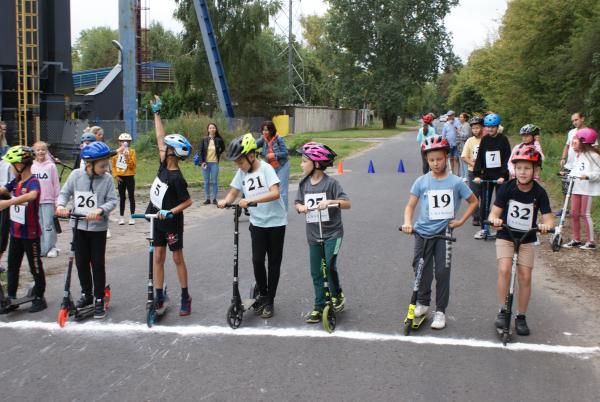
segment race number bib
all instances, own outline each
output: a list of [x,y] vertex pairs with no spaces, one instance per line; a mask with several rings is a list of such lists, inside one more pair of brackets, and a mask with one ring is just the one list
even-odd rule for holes
[[127,163],[125,155],[121,153],[121,154],[118,155],[116,163],[116,168],[119,170],[123,170],[123,171],[127,169]]
[[[304,201],[306,207],[310,209],[315,208],[321,201],[326,200],[326,193],[313,193],[311,194],[305,194]],[[321,221],[325,222],[329,221],[328,207],[324,210],[320,211],[316,210],[307,212],[306,217],[306,223],[314,223],[318,222],[319,211],[321,213]]]
[[25,224],[25,214],[27,203],[19,205],[11,205],[10,210],[10,218],[13,222],[21,224]]
[[472,160],[475,161],[476,161],[478,154],[479,149],[479,145],[477,145],[473,147],[472,152]]
[[579,158],[581,159],[577,161],[575,166],[576,174],[574,175],[579,176],[580,176],[584,174],[588,169],[588,164],[586,159],[584,158]]
[[169,187],[168,185],[160,180],[159,177],[156,177],[151,186],[150,191],[150,199],[153,205],[158,209],[162,209],[163,199]]
[[453,190],[430,190],[428,193],[428,200],[429,220],[439,220],[454,219],[454,209]]
[[495,151],[486,151],[485,158],[486,156],[486,168],[497,168],[501,167],[500,153],[499,149]]
[[76,213],[86,215],[96,209],[98,204],[97,195],[89,191],[75,191],[74,198],[74,208]]
[[508,206],[507,220],[507,224],[510,228],[521,231],[527,231],[532,228],[533,216],[533,212],[534,208],[533,204],[526,204],[518,202],[514,200],[510,200]]
[[244,198],[253,198],[259,196],[268,192],[267,182],[264,174],[261,170],[257,172],[248,174],[245,178],[243,183],[244,191]]

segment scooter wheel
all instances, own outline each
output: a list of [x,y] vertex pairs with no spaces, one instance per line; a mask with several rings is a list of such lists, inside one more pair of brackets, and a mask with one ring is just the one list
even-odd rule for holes
[[555,235],[552,242],[552,250],[555,252],[559,251],[561,247],[562,240],[560,235]]
[[326,305],[323,310],[322,314],[323,324],[324,329],[329,333],[331,333],[335,331],[336,325],[336,315],[334,310],[331,305]]
[[227,313],[227,321],[229,325],[232,329],[236,329],[240,327],[243,319],[243,310],[241,306],[237,304],[233,303],[229,307]]
[[147,315],[146,319],[148,328],[151,328],[154,324],[156,321],[156,311],[154,307],[148,308]]
[[68,309],[65,307],[61,307],[63,308],[60,308],[57,321],[60,327],[63,328],[66,324],[67,319],[68,315]]
[[406,336],[410,335],[412,327],[412,320],[406,320],[404,323],[404,327],[403,332],[405,336]]
[[502,342],[505,347],[509,341],[510,343],[510,334],[508,333],[503,333],[502,336]]

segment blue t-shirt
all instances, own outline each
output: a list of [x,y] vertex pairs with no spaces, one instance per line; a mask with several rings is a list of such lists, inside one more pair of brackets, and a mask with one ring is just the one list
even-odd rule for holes
[[[267,163],[261,160],[259,169],[251,173],[245,173],[239,168],[230,185],[230,186],[243,192],[246,199],[250,199],[268,192],[270,187],[275,184],[279,184],[280,181],[273,167]],[[265,203],[260,203],[255,207],[248,208],[250,215],[250,221],[252,225],[260,227],[275,227],[287,225],[287,212],[281,198]]]
[[460,124],[456,118],[452,122],[448,121],[445,123],[442,132],[442,136],[447,139],[449,143],[452,147],[456,146],[457,135],[457,131],[460,130]]
[[428,129],[426,135],[425,134],[424,136],[423,127],[419,129],[418,134],[416,139],[419,144],[421,144],[425,139],[430,137],[436,135],[435,128],[430,125],[429,124]]
[[460,177],[450,174],[445,179],[434,179],[430,172],[416,179],[411,189],[410,193],[416,196],[419,200],[419,214],[413,229],[419,234],[425,236],[432,236],[443,232],[446,228],[451,219],[455,219],[461,204],[461,200],[466,200],[473,194]]

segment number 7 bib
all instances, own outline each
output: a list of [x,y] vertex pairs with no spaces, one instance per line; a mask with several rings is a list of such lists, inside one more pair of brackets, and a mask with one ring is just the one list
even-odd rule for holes
[[428,190],[428,202],[429,220],[445,220],[454,218],[454,209],[453,190]]
[[485,151],[486,168],[497,168],[501,167],[500,153],[499,149],[495,151]]

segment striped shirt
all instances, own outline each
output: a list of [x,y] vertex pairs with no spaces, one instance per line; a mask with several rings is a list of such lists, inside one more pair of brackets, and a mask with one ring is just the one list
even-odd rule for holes
[[35,200],[28,202],[25,208],[25,223],[21,224],[12,220],[10,222],[10,234],[14,237],[24,239],[37,239],[41,237],[41,228],[39,222],[40,186],[38,179],[33,175],[22,183],[14,179],[9,183],[7,184],[6,189],[15,197],[30,193],[32,191],[37,191],[37,196]]

